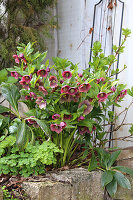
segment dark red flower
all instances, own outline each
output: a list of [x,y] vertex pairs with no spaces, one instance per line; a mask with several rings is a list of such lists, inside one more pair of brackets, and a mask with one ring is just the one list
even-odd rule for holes
[[127,90],[125,89],[120,92],[120,97],[122,98],[127,94]]
[[36,117],[34,116],[30,116],[30,119],[27,119],[27,121],[31,124],[33,124],[37,122],[33,119],[31,119]]
[[99,102],[104,102],[107,98],[108,96],[109,95],[104,92],[100,92],[97,96],[99,100]]
[[64,81],[62,78],[60,81],[61,85]]
[[87,127],[83,126],[80,126],[79,129],[79,133],[82,135],[86,133],[87,131]]
[[127,94],[127,90],[125,89],[123,90],[122,90],[118,96],[116,98],[115,102],[116,102],[121,99],[125,97],[124,96]]
[[70,95],[66,94],[65,94],[61,96],[60,101],[62,103],[67,102],[71,102],[71,98]]
[[46,100],[43,99],[43,97],[37,97],[36,103],[38,104],[40,109],[43,109],[44,108],[45,110],[46,106]]
[[36,99],[37,97],[37,96],[34,92],[30,92],[29,94],[31,98]]
[[69,71],[64,71],[62,74],[63,77],[66,81],[66,79],[70,79],[72,77],[72,73]]
[[78,102],[81,95],[81,93],[77,92],[76,94],[71,96],[71,100],[75,102]]
[[58,86],[57,81],[58,83],[57,77],[53,76],[50,76],[49,80],[50,82],[50,87],[53,88],[57,87]]
[[18,79],[20,75],[15,71],[11,71],[11,76],[15,78],[16,79]]
[[83,84],[79,86],[79,91],[82,92],[88,92],[91,87],[91,85],[89,83],[85,84],[87,83],[83,83]]
[[46,69],[47,72],[50,72],[50,68],[48,66]]
[[44,85],[42,81],[39,79],[36,81],[35,87],[36,89],[40,86],[43,86]]
[[84,101],[80,103],[78,107],[80,108],[82,105],[86,105],[86,107],[83,113],[83,115],[87,115],[88,114],[92,111],[93,107],[89,102],[88,100],[84,100]]
[[25,100],[31,100],[31,97],[29,96],[25,96]]
[[80,117],[79,116],[77,120],[80,121],[85,119],[85,117],[81,116]]
[[60,125],[60,127],[65,128],[67,126],[66,122],[61,122]]
[[14,58],[16,63],[19,64],[20,62],[18,55],[13,55],[13,59]]
[[68,91],[70,88],[70,86],[66,85],[61,88],[61,93],[68,93]]
[[78,76],[80,77],[84,76],[80,73],[78,73]]
[[113,92],[117,91],[116,90],[115,86],[112,86],[110,90]]
[[21,53],[21,55],[20,53],[18,57],[21,59],[25,58],[24,57],[24,54]]
[[99,84],[100,82],[104,82],[105,80],[105,78],[101,77],[100,79],[96,79],[96,83]]
[[21,62],[25,62],[24,63],[26,66],[27,62],[25,58],[21,59]]
[[78,89],[73,87],[71,87],[70,89],[69,87],[68,94],[71,95],[75,95],[78,91]]
[[32,75],[28,76],[30,75],[25,75],[22,77],[22,81],[26,81],[24,82],[29,83],[31,81],[32,77]]
[[54,114],[53,116],[52,114],[52,119],[54,119],[55,120],[60,118],[60,115],[58,114]]
[[41,69],[37,71],[37,75],[41,77],[47,77],[48,73],[46,70],[42,69]]
[[38,89],[40,91],[45,95],[49,94],[48,93],[48,92],[43,86],[39,86]]
[[63,129],[60,125],[56,124],[51,124],[50,127],[51,131],[54,131],[58,133],[59,134]]
[[96,130],[96,126],[93,126],[92,130],[95,131]]
[[67,115],[65,113],[63,119],[65,120],[69,120],[73,117],[72,116],[71,114]]
[[22,88],[29,89],[31,84],[26,82],[27,81],[22,80],[18,82],[24,87]]

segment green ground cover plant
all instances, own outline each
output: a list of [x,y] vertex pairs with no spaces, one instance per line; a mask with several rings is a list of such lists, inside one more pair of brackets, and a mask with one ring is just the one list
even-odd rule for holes
[[[115,124],[120,114],[116,115],[116,113],[112,110],[112,106],[121,107],[121,102],[127,94],[133,97],[133,88],[127,90],[125,84],[119,83],[119,79],[114,78],[127,67],[125,65],[122,71],[118,69],[111,69],[112,64],[117,61],[117,56],[123,52],[126,39],[131,33],[129,29],[123,29],[123,40],[119,47],[113,46],[113,55],[105,56],[102,51],[100,42],[95,42],[92,49],[93,53],[93,58],[90,63],[90,68],[83,70],[83,73],[78,73],[78,65],[71,62],[66,59],[58,58],[53,58],[54,65],[50,65],[48,60],[44,61],[48,52],[35,52],[33,47],[34,43],[23,44],[19,44],[16,52],[13,56],[16,65],[12,68],[5,69],[0,71],[1,83],[0,87],[2,96],[10,103],[10,108],[0,105],[0,133],[1,147],[0,154],[1,158],[0,163],[0,173],[20,174],[25,176],[41,174],[45,172],[45,167],[50,165],[55,168],[59,168],[68,165],[72,166],[76,165],[80,166],[85,163],[89,163],[89,171],[99,168],[104,172],[102,176],[102,186],[106,188],[111,197],[114,195],[118,184],[126,188],[130,189],[130,184],[128,180],[123,174],[123,172],[132,175],[132,170],[120,167],[114,167],[113,165],[118,156],[121,151],[117,151],[111,154],[105,151],[104,149],[110,141],[109,136],[110,132],[113,132],[126,125],[130,125],[129,131],[132,135],[133,126],[131,123],[125,124],[123,119],[122,124],[117,127]],[[25,113],[25,117],[20,113],[18,105],[21,101],[27,106],[29,111]],[[121,113],[127,112],[133,101],[130,106]],[[107,181],[105,178],[107,174]]]

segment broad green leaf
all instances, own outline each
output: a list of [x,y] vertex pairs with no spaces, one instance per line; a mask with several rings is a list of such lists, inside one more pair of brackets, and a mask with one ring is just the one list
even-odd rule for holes
[[133,176],[133,169],[127,168],[129,167],[120,166],[116,166],[112,168],[122,172],[129,174],[131,176]]
[[127,89],[127,93],[131,96],[133,97],[133,86],[130,91],[130,89]]
[[101,179],[101,183],[102,187],[104,187],[108,184],[113,180],[113,172],[109,170],[105,170],[107,171],[103,172]]
[[18,129],[18,124],[16,122],[12,124],[9,128],[9,132],[12,133],[17,133]]
[[45,132],[46,135],[49,136],[51,135],[51,131],[45,120],[38,120],[40,119],[33,118],[44,132]]
[[98,166],[97,162],[98,163],[98,161],[96,159],[94,152],[92,152],[92,156],[90,161],[89,164],[88,171],[90,171],[95,170]]
[[2,126],[3,120],[4,119],[0,119],[0,128]]
[[20,124],[18,128],[17,136],[16,139],[16,143],[21,151],[23,149],[26,147],[28,141],[28,137],[26,124],[24,120],[20,123]]
[[114,163],[118,157],[121,152],[121,150],[119,150],[114,152],[111,154],[111,155],[110,159],[108,163],[108,167],[110,168]]
[[12,84],[17,82],[18,80],[13,77],[8,77],[7,82],[8,83],[12,83]]
[[106,188],[110,196],[113,197],[117,191],[117,182],[114,177],[113,179],[110,183],[106,185]]
[[3,84],[1,88],[2,88],[2,93],[3,97],[7,100],[16,111],[18,111],[18,101],[20,98],[20,94],[18,89],[15,85],[7,84]]
[[116,172],[115,171],[114,176],[116,180],[120,186],[127,189],[131,189],[131,185],[129,180],[121,173],[120,172]]
[[8,79],[7,78],[8,73],[6,69],[4,69],[0,71],[0,84]]
[[0,113],[9,112],[11,110],[8,108],[0,105]]

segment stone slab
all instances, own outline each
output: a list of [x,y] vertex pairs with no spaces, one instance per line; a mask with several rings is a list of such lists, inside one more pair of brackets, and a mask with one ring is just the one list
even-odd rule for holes
[[87,171],[89,170],[81,168],[77,168],[79,169],[74,169],[70,170],[62,171],[55,173],[50,173],[46,175],[47,178],[43,180],[41,178],[41,182],[25,182],[24,181],[23,186],[26,192],[31,198],[31,200],[95,200],[103,200],[104,192],[102,188],[101,187],[100,181],[101,177],[101,172],[96,171],[92,173]]
[[120,187],[119,186],[118,191],[114,199],[108,197],[107,193],[104,194],[104,191],[101,186],[101,176],[102,172],[98,171],[88,172],[88,170],[83,168],[74,168],[76,169],[64,170],[66,171],[61,171],[54,173],[55,172],[47,173],[45,177],[41,177],[37,179],[30,179],[29,182],[23,182],[23,187],[26,193],[30,196],[30,200],[133,200],[133,179],[129,177],[131,182],[132,188],[131,190],[124,189]]

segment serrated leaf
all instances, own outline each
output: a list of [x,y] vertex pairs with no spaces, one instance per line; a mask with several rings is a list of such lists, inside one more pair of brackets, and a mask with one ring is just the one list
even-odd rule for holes
[[12,84],[17,82],[18,80],[13,77],[8,77],[7,82],[8,83],[12,83]]
[[114,176],[116,180],[120,186],[127,189],[131,189],[131,185],[129,180],[121,173],[119,172],[115,172]]
[[51,135],[51,131],[45,120],[41,120],[34,118],[33,118],[44,132],[47,136],[50,136]]
[[12,111],[8,108],[0,105],[0,113],[8,112]]
[[109,170],[105,170],[107,171],[103,172],[101,179],[101,183],[102,187],[104,187],[108,184],[113,180],[113,172]]
[[17,133],[18,129],[18,124],[17,123],[13,123],[9,128],[9,132],[12,133]]
[[106,185],[106,188],[110,196],[113,197],[117,191],[117,182],[113,177],[113,179],[110,183]]
[[3,84],[1,88],[2,90],[2,94],[3,96],[10,104],[17,112],[18,110],[18,101],[20,97],[20,94],[18,89],[15,85],[7,84]]
[[133,91],[129,89],[127,89],[127,93],[131,96],[133,97]]
[[90,171],[95,170],[98,166],[97,162],[98,163],[98,161],[96,159],[94,152],[92,152],[92,156],[90,161],[89,164],[88,171]]
[[8,73],[6,69],[4,69],[0,71],[0,84],[8,79],[7,78]]
[[113,165],[116,160],[121,152],[120,150],[113,152],[110,157],[110,159],[108,165],[109,168]]
[[129,167],[120,166],[116,166],[112,168],[115,169],[119,171],[123,172],[130,175],[131,176],[133,176],[133,169],[127,168]]
[[24,119],[20,124],[18,128],[17,136],[16,139],[16,143],[18,146],[20,150],[24,149],[26,146],[28,142],[28,137],[26,124]]

